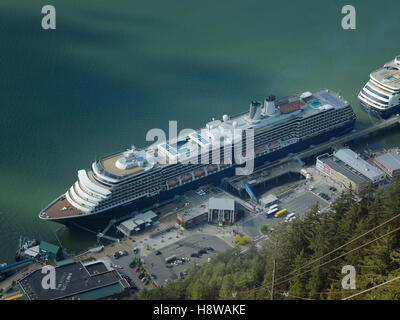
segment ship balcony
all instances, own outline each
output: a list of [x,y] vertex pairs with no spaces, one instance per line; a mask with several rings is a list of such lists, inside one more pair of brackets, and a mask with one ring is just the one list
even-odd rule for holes
[[70,190],[68,190],[65,194],[66,198],[70,204],[76,208],[77,209],[85,213],[92,211],[90,209],[84,205],[77,202],[71,197]]
[[75,192],[82,198],[87,200],[95,204],[97,204],[102,200],[93,196],[89,193],[83,190],[82,189],[80,185],[79,181],[76,181],[76,183],[74,185]]
[[78,172],[78,176],[80,183],[92,192],[98,196],[103,199],[107,198],[111,193],[111,191],[106,186],[102,185],[94,179],[94,178],[91,171],[87,172],[85,171],[87,170],[79,170]]
[[69,190],[71,198],[76,202],[90,209],[93,209],[97,204],[87,200],[86,199],[81,197],[77,194],[75,190],[74,185],[69,189]]

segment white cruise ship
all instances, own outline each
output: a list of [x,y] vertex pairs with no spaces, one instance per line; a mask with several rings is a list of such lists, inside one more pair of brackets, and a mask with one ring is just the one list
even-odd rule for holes
[[[325,88],[314,92],[306,92],[277,100],[272,96],[267,97],[262,104],[253,100],[250,106],[250,110],[234,116],[224,115],[221,120],[214,120],[206,124],[205,128],[181,135],[176,139],[155,143],[144,149],[131,149],[104,157],[94,162],[89,170],[83,169],[78,171],[78,180],[65,192],[41,211],[39,217],[44,220],[51,220],[66,224],[75,221],[92,223],[96,220],[110,219],[166,201],[186,191],[208,183],[218,184],[222,178],[234,175],[236,167],[244,167],[232,158],[232,153],[237,145],[241,143],[242,155],[254,159],[254,167],[261,166],[266,162],[276,160],[303,149],[349,132],[353,129],[356,117],[349,103],[338,94]],[[253,128],[254,138],[247,146],[244,132]],[[197,163],[186,163],[190,159],[197,159]]]
[[375,71],[370,74],[370,79],[360,92],[358,96],[360,103],[360,107],[365,111],[379,118],[388,118],[391,114],[396,114],[400,112],[400,55],[393,60],[387,63],[381,68]]

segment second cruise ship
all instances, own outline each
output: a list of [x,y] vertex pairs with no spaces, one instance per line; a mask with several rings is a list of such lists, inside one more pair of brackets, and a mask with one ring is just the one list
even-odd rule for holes
[[400,55],[393,60],[387,63],[381,68],[375,71],[370,74],[370,79],[360,92],[358,96],[361,109],[369,113],[378,118],[387,118],[393,114],[396,114],[400,112]]
[[[174,139],[155,143],[144,149],[131,149],[104,157],[94,162],[89,170],[83,169],[78,171],[78,179],[70,188],[41,211],[39,217],[44,220],[50,220],[66,224],[72,222],[87,223],[91,224],[99,220],[110,219],[166,201],[186,191],[208,183],[219,183],[221,178],[235,175],[235,169],[244,166],[228,158],[238,142],[242,145],[243,157],[252,158],[255,168],[269,161],[273,161],[316,144],[344,134],[352,130],[356,121],[356,117],[349,103],[338,94],[327,89],[322,89],[314,92],[306,92],[277,100],[272,96],[267,97],[262,103],[253,100],[249,110],[234,116],[223,115],[221,120],[211,120],[202,130],[193,130]],[[253,139],[247,140],[243,132],[253,131]],[[182,158],[197,160],[188,164],[183,161],[176,161]],[[205,163],[204,158],[207,154],[209,160]]]

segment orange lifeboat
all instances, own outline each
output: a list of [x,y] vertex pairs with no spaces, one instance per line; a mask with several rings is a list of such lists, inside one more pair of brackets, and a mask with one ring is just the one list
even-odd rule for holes
[[217,170],[217,165],[209,165],[207,168],[207,172],[209,173],[213,172]]
[[180,181],[176,178],[175,178],[168,180],[168,185],[171,187],[176,186],[179,182]]
[[204,175],[205,173],[204,169],[198,169],[194,171],[194,175],[197,177]]
[[266,146],[264,144],[263,146],[257,147],[255,150],[256,153],[260,153],[265,151],[266,150]]
[[187,173],[181,176],[181,181],[184,182],[188,181],[192,179],[192,175],[189,173]]

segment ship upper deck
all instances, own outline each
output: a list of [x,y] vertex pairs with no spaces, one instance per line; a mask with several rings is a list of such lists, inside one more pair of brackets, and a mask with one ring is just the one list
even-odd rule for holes
[[144,170],[145,169],[139,166],[134,166],[130,168],[122,169],[118,168],[116,165],[117,160],[124,157],[123,151],[119,153],[111,156],[100,160],[100,162],[103,168],[109,173],[116,176],[121,177],[138,173]]
[[[227,142],[234,142],[236,138],[241,138],[238,132],[250,129],[263,129],[267,127],[273,127],[284,124],[291,119],[296,118],[302,119],[307,118],[330,109],[336,109],[345,107],[350,104],[338,94],[325,88],[312,93],[308,92],[283,98],[275,101],[274,114],[268,114],[261,106],[257,119],[250,118],[249,111],[238,114],[231,117],[224,115],[222,120],[214,120],[206,124],[206,127],[185,135],[166,142],[157,142],[143,150],[132,149],[109,156],[95,162],[93,166],[95,175],[99,175],[104,179],[112,183],[117,183],[121,180],[158,166],[166,165],[174,160],[182,161],[182,159],[187,160],[195,154],[197,154],[200,147],[206,147],[217,148],[218,142],[222,139]],[[167,159],[165,162],[161,161]]]
[[396,60],[393,60],[387,63],[381,68],[371,73],[371,78],[378,82],[382,85],[396,91],[400,91],[400,56],[395,59],[399,59],[399,62],[396,62]]

